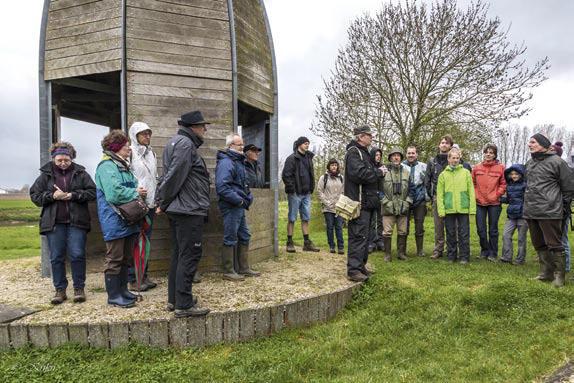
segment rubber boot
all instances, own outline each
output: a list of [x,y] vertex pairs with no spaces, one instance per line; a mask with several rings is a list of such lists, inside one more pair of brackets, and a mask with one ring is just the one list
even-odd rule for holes
[[565,254],[560,251],[552,251],[550,253],[552,257],[553,263],[555,267],[554,275],[553,286],[559,288],[564,287],[565,283],[565,270],[566,266],[565,259]]
[[392,241],[392,237],[383,237],[384,249],[385,254],[384,261],[387,262],[391,262],[392,259],[391,254]]
[[130,308],[135,306],[135,300],[130,300],[123,297],[121,293],[121,284],[120,275],[105,274],[105,285],[108,296],[108,304],[118,307],[125,308]]
[[406,255],[407,241],[407,236],[405,235],[401,235],[397,236],[397,244],[398,254],[397,258],[400,260],[406,260],[408,259]]
[[[131,300],[137,300],[137,295],[131,293],[127,287],[128,283],[129,275],[129,270],[128,266],[124,265],[122,265],[120,271],[120,281],[121,293],[124,298]],[[135,284],[137,285],[137,281]]]
[[423,236],[417,236],[415,237],[416,241],[417,255],[419,257],[425,257],[423,246],[424,238]]
[[237,274],[234,268],[234,246],[223,246],[222,251],[222,261],[223,275],[223,279],[227,280],[236,281],[244,281],[244,276]]
[[534,279],[542,281],[553,281],[554,277],[553,272],[554,267],[551,261],[551,255],[547,250],[537,252],[539,261],[540,268],[539,275]]
[[238,273],[247,277],[257,277],[261,275],[261,273],[250,269],[248,261],[248,253],[249,245],[240,244],[238,247],[238,264],[239,268]]

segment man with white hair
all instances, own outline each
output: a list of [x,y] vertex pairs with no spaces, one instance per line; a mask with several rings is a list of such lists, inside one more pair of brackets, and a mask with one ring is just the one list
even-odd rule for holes
[[[222,253],[223,278],[232,281],[242,281],[246,277],[255,277],[261,274],[250,269],[248,261],[248,252],[251,235],[246,221],[245,212],[251,205],[253,197],[248,185],[245,168],[245,156],[243,152],[244,145],[242,137],[238,134],[231,134],[226,137],[226,148],[218,151],[215,174],[216,192],[219,198],[218,205],[223,216],[224,230]],[[234,255],[237,247],[237,263]]]
[[[155,214],[156,204],[155,199],[157,184],[157,163],[156,156],[152,149],[151,144],[152,129],[145,122],[134,122],[129,129],[129,135],[131,142],[131,147],[132,151],[130,165],[130,169],[138,181],[138,186],[142,187],[148,191],[145,199],[149,209],[145,224],[147,228],[145,232],[148,241],[151,237],[152,227]],[[154,288],[158,285],[149,279],[147,273],[147,263],[145,271],[139,287],[136,283],[136,274],[134,266],[129,268],[129,276],[130,288],[133,290],[145,291]]]

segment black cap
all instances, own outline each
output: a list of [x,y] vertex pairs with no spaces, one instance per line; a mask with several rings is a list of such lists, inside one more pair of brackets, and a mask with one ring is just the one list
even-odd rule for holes
[[371,128],[367,125],[362,125],[364,126],[357,127],[353,129],[353,133],[354,135],[363,134],[372,134]]
[[261,152],[262,150],[262,149],[253,144],[249,144],[245,146],[244,147],[243,152],[246,153],[251,150],[258,151],[256,152]]
[[192,126],[193,125],[210,124],[210,122],[206,121],[205,120],[201,112],[199,111],[192,111],[181,115],[180,120],[178,120],[178,125],[186,127]]

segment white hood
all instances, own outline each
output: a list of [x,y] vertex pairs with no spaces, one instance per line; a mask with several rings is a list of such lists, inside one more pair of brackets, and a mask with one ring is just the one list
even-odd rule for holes
[[138,181],[138,186],[144,187],[147,191],[146,201],[149,207],[154,207],[156,203],[154,203],[157,185],[157,162],[155,154],[152,149],[151,145],[147,146],[139,144],[137,140],[137,134],[146,130],[153,131],[146,123],[140,122],[134,122],[129,130],[129,134],[132,152],[130,164],[130,168]]

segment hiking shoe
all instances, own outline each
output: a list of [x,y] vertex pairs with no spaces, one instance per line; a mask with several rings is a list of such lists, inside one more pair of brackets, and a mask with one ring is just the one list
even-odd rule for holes
[[330,248],[330,253],[335,254],[336,252],[335,248]]
[[319,248],[315,247],[312,241],[310,240],[304,242],[303,251],[315,252],[319,252],[320,250]]
[[81,303],[86,301],[86,297],[85,295],[84,288],[76,288],[75,287],[74,292],[73,302],[77,303]]
[[498,261],[496,257],[489,256],[491,257],[485,258],[489,261],[495,263]]
[[517,266],[521,266],[525,264],[525,261],[514,261],[513,260],[512,265]]
[[461,265],[465,265],[469,264],[469,261],[465,259],[462,259],[460,262]]
[[[166,311],[173,312],[175,309],[175,305],[173,303],[169,303],[169,301],[166,306]],[[192,297],[192,305],[194,306],[196,305],[198,301],[196,297],[194,297],[196,296]]]
[[355,273],[348,274],[348,278],[350,281],[357,282],[364,282],[368,280],[369,278],[368,276],[360,272],[353,272]]
[[294,244],[292,241],[288,241],[286,247],[286,251],[289,253],[295,253],[296,251]]
[[190,317],[203,316],[207,315],[210,311],[210,309],[206,308],[196,307],[198,306],[193,306],[187,309],[175,309],[175,314],[174,314],[176,318]]
[[54,296],[51,300],[51,304],[56,305],[63,303],[66,299],[67,300],[66,290],[64,289],[57,289]]
[[343,248],[339,248],[341,249],[338,249],[338,254],[340,255],[344,255],[345,253],[344,249]]
[[362,273],[367,276],[369,277],[373,275],[374,273],[375,275],[375,272],[369,269],[365,266],[363,269]]
[[193,283],[197,284],[202,282],[202,278],[200,273],[201,272],[197,271],[196,272],[194,275],[193,279]]
[[434,253],[430,258],[434,260],[436,260],[443,257],[443,254],[438,253]]
[[406,260],[409,258],[404,254],[400,253],[397,255],[397,259],[402,260]]

